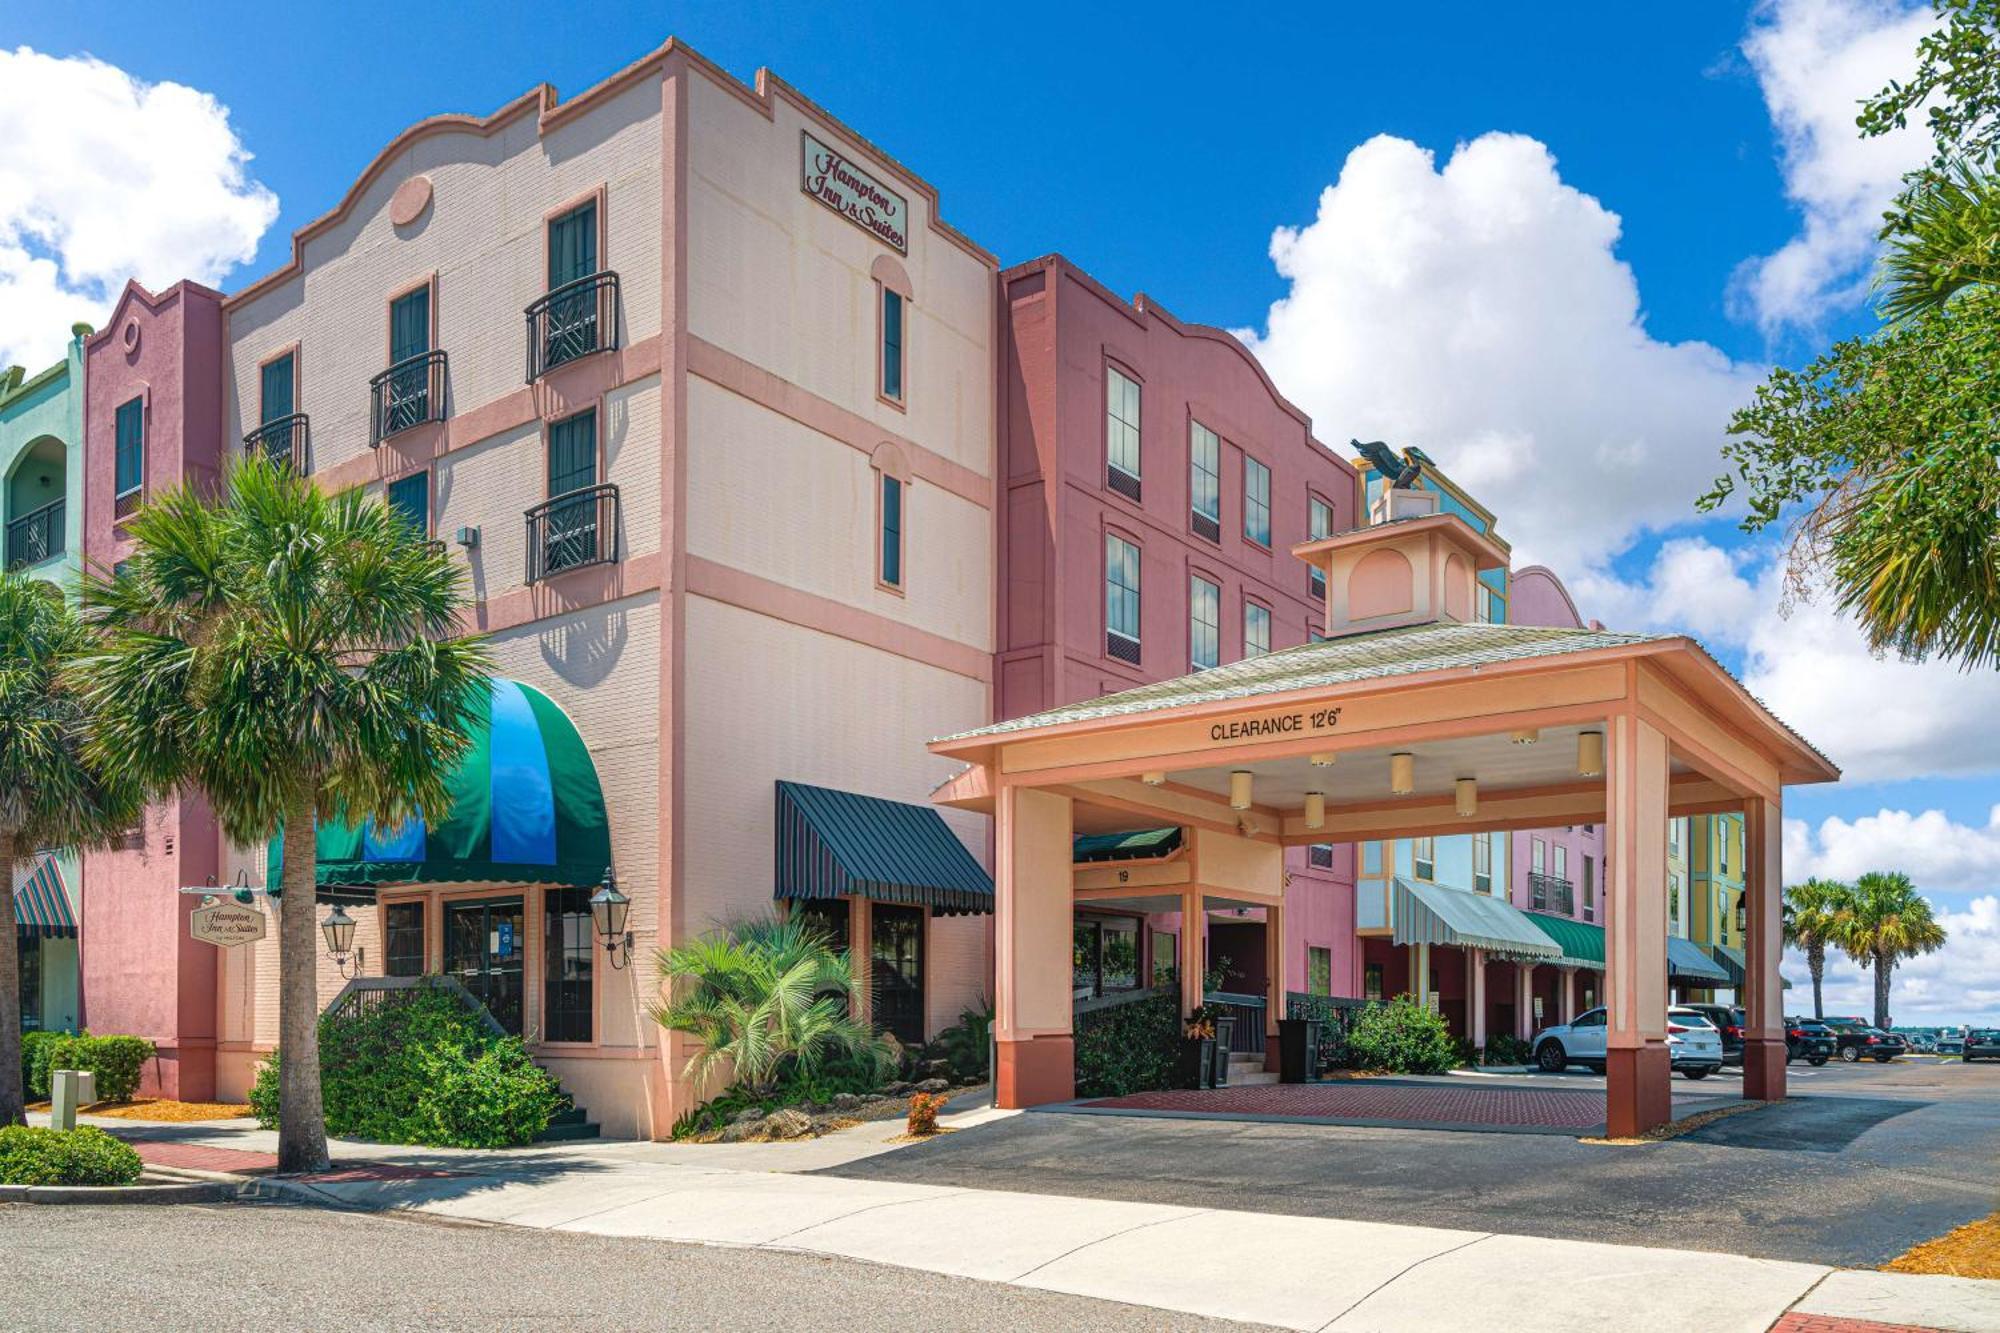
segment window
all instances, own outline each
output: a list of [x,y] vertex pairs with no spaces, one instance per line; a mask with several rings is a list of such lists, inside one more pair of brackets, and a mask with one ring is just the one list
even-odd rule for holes
[[295,411],[295,354],[287,353],[264,364],[260,370],[260,424],[270,424],[292,415]]
[[1139,987],[1138,919],[1127,917],[1077,919],[1073,925],[1073,987],[1076,998],[1092,998],[1112,991],[1129,990]]
[[1140,567],[1138,547],[1112,534],[1107,534],[1105,563],[1107,654],[1136,665],[1139,661],[1140,625]]
[[[542,336],[541,359],[544,370],[593,352],[601,345],[599,284],[583,281],[599,273],[598,205],[593,199],[549,221],[547,225],[547,272],[549,292],[562,293],[549,299]],[[611,331],[615,342],[615,315]]]
[[1245,601],[1244,607],[1244,657],[1255,657],[1271,652],[1271,612],[1259,603]]
[[1244,535],[1250,540],[1267,547],[1271,543],[1270,511],[1270,469],[1259,461],[1246,455],[1244,474]]
[[591,200],[549,221],[548,226],[548,286],[552,290],[597,273],[598,228],[596,200]]
[[384,491],[388,507],[408,521],[420,536],[428,538],[430,530],[429,511],[429,490],[430,476],[427,470],[406,476],[388,484]]
[[884,585],[896,589],[902,589],[904,483],[884,472],[881,477],[881,530],[879,536],[879,578]]
[[[1333,512],[1331,505],[1317,497],[1310,497],[1309,505],[1308,539],[1315,540],[1331,535]],[[1315,566],[1309,568],[1309,592],[1314,599],[1324,600],[1326,593],[1325,575],[1321,569]]]
[[552,1042],[590,1042],[593,1038],[593,969],[596,950],[589,889],[577,887],[546,890],[543,947],[545,979],[544,1014],[544,1040]]
[[926,1035],[923,947],[925,932],[926,908],[878,903],[870,904],[871,978],[874,994],[872,1015],[876,1024],[894,1034],[905,1045],[922,1045]]
[[1311,844],[1308,849],[1308,864],[1316,868],[1332,869],[1334,860],[1334,848],[1332,844]]
[[1546,870],[1546,854],[1547,846],[1543,839],[1537,837],[1531,839],[1531,872],[1538,875],[1544,874]]
[[1430,880],[1435,878],[1435,840],[1431,836],[1412,839],[1413,865],[1415,877],[1419,879]]
[[1726,821],[1719,821],[1713,828],[1713,834],[1717,849],[1718,865],[1718,872],[1726,876],[1730,873],[1729,864],[1730,836],[1732,829]]
[[1382,963],[1366,963],[1364,970],[1364,999],[1380,1002],[1383,998],[1384,968]]
[[1482,583],[1477,588],[1475,618],[1481,623],[1505,623],[1505,603],[1491,589]]
[[431,351],[431,289],[428,282],[395,298],[390,305],[390,370],[380,381],[379,417],[376,428],[384,437],[433,419],[431,396],[432,367],[425,355]]
[[837,953],[847,951],[849,947],[851,918],[849,899],[796,900],[791,903],[788,912],[788,919],[799,922],[819,936],[830,950]]
[[144,484],[144,398],[140,397],[126,402],[117,409],[115,417],[115,469],[114,516],[121,518],[129,515],[135,509]]
[[1585,856],[1582,862],[1582,884],[1583,920],[1594,921],[1595,915],[1595,872],[1596,864],[1593,858]]
[[1200,423],[1190,421],[1190,491],[1191,525],[1196,533],[1211,541],[1220,541],[1220,440],[1216,434]]
[[1115,368],[1107,366],[1106,378],[1108,486],[1134,500],[1138,500],[1141,466],[1140,388],[1138,384]]
[[1178,937],[1176,933],[1154,930],[1150,936],[1152,955],[1152,985],[1159,986],[1172,984],[1176,981],[1178,972]]
[[1488,833],[1473,834],[1473,878],[1474,890],[1489,894],[1492,890],[1492,835]]
[[1683,845],[1682,830],[1683,821],[1679,819],[1669,819],[1669,841],[1671,854],[1677,857],[1681,855]]
[[1307,946],[1307,987],[1309,995],[1330,996],[1332,992],[1332,952],[1330,948]]
[[1220,591],[1217,585],[1199,576],[1192,576],[1190,583],[1190,661],[1193,669],[1200,670],[1215,667],[1219,662],[1219,605]]
[[1668,915],[1670,922],[1679,922],[1682,886],[1680,876],[1676,873],[1668,872]]
[[596,409],[590,409],[549,426],[547,466],[549,503],[546,507],[544,571],[549,574],[599,561],[603,538],[598,500],[593,490],[597,481]]
[[1566,845],[1556,844],[1553,849],[1554,876],[1559,880],[1568,881],[1568,849]]
[[395,977],[416,977],[426,973],[425,904],[419,901],[387,904],[384,909],[384,975]]
[[882,396],[898,404],[903,403],[904,391],[905,303],[902,294],[883,286],[881,293],[880,326],[881,337],[880,358],[880,391]]

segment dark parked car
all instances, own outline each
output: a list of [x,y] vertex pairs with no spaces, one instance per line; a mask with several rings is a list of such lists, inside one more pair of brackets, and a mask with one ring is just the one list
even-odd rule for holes
[[2000,1058],[2000,1029],[1969,1029],[1965,1035],[1962,1058],[1966,1061],[1982,1058]]
[[1700,1013],[1721,1033],[1723,1065],[1742,1065],[1744,1056],[1744,1012],[1741,1008],[1711,1003],[1690,1003],[1682,1006]]
[[1804,1059],[1813,1067],[1824,1066],[1837,1050],[1837,1040],[1834,1032],[1823,1023],[1815,1020],[1794,1017],[1786,1019],[1787,1060]]
[[1906,1053],[1907,1046],[1903,1038],[1875,1027],[1858,1018],[1828,1018],[1824,1024],[1835,1033],[1838,1057],[1844,1062],[1853,1063],[1866,1057],[1884,1064]]

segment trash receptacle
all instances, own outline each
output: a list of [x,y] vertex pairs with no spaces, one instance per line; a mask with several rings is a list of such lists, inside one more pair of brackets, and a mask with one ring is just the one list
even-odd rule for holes
[[1310,1080],[1315,1076],[1321,1023],[1314,1019],[1288,1019],[1279,1020],[1280,1062],[1280,1081],[1286,1083],[1302,1083]]

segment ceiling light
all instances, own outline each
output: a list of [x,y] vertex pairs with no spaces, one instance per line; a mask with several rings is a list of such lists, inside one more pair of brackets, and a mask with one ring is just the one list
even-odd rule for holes
[[1470,817],[1477,813],[1478,800],[1476,779],[1467,777],[1457,778],[1455,785],[1455,811],[1461,817]]
[[1539,741],[1539,730],[1535,728],[1524,728],[1511,731],[1511,741],[1517,745],[1533,745]]
[[1231,808],[1239,811],[1249,809],[1252,804],[1252,773],[1248,770],[1235,770],[1230,774],[1229,801]]
[[1325,822],[1325,798],[1323,793],[1314,791],[1306,793],[1304,804],[1304,822],[1306,827],[1311,830],[1323,829]]
[[1577,756],[1577,772],[1584,777],[1597,777],[1603,775],[1605,750],[1603,732],[1583,732],[1578,735]]
[[1166,775],[1164,771],[1148,771],[1141,774],[1141,780],[1146,785],[1156,787],[1162,786],[1166,780]]
[[1414,754],[1407,752],[1395,752],[1390,757],[1390,790],[1393,795],[1410,795],[1414,790]]
[[1311,766],[1323,768],[1334,766],[1338,755],[1334,752],[1314,752],[1309,755],[1309,762]]

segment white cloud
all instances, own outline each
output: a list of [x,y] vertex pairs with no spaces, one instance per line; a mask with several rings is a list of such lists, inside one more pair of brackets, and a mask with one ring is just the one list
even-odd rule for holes
[[1786,194],[1801,214],[1800,232],[1775,253],[1746,262],[1735,277],[1732,307],[1771,334],[1788,326],[1809,328],[1830,310],[1853,305],[1864,295],[1883,211],[1897,190],[1902,174],[1929,157],[1929,140],[1918,116],[1908,129],[1864,141],[1855,123],[1863,100],[1914,68],[1916,42],[1935,25],[1929,5],[1889,0],[1775,0],[1762,6],[1741,46],[1760,84],[1777,139]]
[[1310,413],[1323,440],[1376,439],[1421,447],[1498,514],[1521,563],[1546,562],[1565,572],[1598,565],[1642,531],[1689,519],[1694,499],[1716,472],[1723,427],[1762,374],[1705,343],[1665,343],[1647,334],[1635,276],[1615,252],[1621,221],[1596,199],[1564,182],[1546,146],[1521,135],[1489,134],[1457,147],[1441,168],[1432,154],[1407,140],[1379,136],[1353,150],[1310,224],[1277,230],[1270,254],[1291,288],[1248,339],[1282,390]]
[[278,215],[277,197],[248,174],[249,156],[229,123],[229,112],[209,94],[171,82],[149,84],[90,56],[56,58],[23,47],[0,53],[0,253],[0,364],[21,363],[36,369],[59,358],[71,324],[81,319],[100,324],[128,276],[156,289],[184,277],[215,285],[229,269],[253,257],[259,239]]
[[1984,826],[1958,824],[1936,808],[1915,815],[1906,810],[1879,809],[1875,814],[1849,819],[1829,817],[1813,830],[1802,821],[1787,820],[1785,850],[1788,881],[1815,876],[1849,882],[1869,871],[1898,870],[1907,874],[1924,892],[1969,895],[2000,893],[2000,806],[1994,806]]

